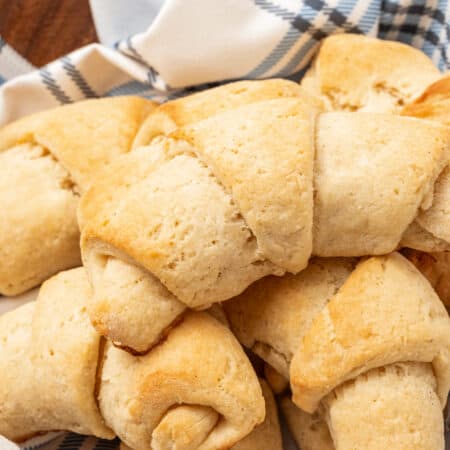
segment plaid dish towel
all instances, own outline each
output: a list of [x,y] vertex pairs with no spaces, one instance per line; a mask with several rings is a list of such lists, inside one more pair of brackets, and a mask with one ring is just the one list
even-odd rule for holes
[[[203,89],[227,80],[257,78],[282,77],[300,80],[321,40],[329,34],[343,32],[359,33],[407,43],[424,51],[441,70],[450,70],[450,0],[179,0],[90,0],[95,23],[101,44],[92,44],[75,51],[39,69],[34,68],[0,38],[0,126],[30,113],[86,98],[132,94],[163,101]],[[105,450],[118,448],[118,440],[106,441],[73,434],[52,433],[28,441],[22,448],[28,450],[39,448],[47,450]],[[19,450],[17,446],[0,437],[0,450]],[[296,448],[286,433],[285,448],[291,450]]]
[[0,81],[11,80],[0,86],[0,125],[32,112],[85,98],[129,94],[140,95],[162,101],[203,88],[206,83],[216,83],[226,80],[247,78],[292,77],[299,79],[322,38],[332,33],[343,32],[361,33],[404,42],[421,49],[431,57],[441,70],[449,69],[450,17],[450,0],[191,0],[90,0],[99,36],[106,45],[90,44],[36,71],[0,39]]

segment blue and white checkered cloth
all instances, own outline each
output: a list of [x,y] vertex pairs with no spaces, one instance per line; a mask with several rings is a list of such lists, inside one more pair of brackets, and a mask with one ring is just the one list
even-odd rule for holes
[[104,44],[93,44],[78,50],[36,70],[0,39],[0,82],[8,80],[0,88],[0,125],[32,112],[86,98],[126,94],[134,94],[162,101],[224,80],[273,77],[299,77],[307,66],[321,39],[330,34],[340,32],[354,32],[405,42],[424,51],[442,71],[450,69],[450,0],[173,0],[90,0],[98,33]]
[[[98,35],[102,43],[86,46],[39,69],[34,68],[0,38],[0,125],[30,113],[86,98],[132,94],[163,101],[233,79],[280,77],[299,79],[309,63],[321,40],[329,34],[343,32],[361,33],[386,39],[402,41],[424,51],[442,71],[450,70],[450,0],[179,0],[90,0]],[[118,448],[118,441],[107,441],[71,434],[53,435],[53,440],[45,446],[45,450],[106,450]],[[26,450],[37,448],[51,437],[47,435],[26,443]],[[0,438],[0,450],[15,449],[19,447]],[[285,448],[294,449],[294,444],[288,443]]]

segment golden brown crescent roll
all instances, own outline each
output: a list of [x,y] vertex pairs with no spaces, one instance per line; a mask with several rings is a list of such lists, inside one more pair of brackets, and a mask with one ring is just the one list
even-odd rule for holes
[[[321,98],[328,109],[339,111],[363,111],[394,112],[416,117],[436,120],[450,125],[450,76],[439,80],[442,75],[426,55],[410,46],[398,42],[386,41],[359,35],[339,34],[324,39],[313,66],[302,80],[301,84],[308,92]],[[424,251],[449,251],[450,229],[450,168],[447,164],[435,184],[432,204],[420,212],[403,234],[402,245],[412,247]],[[414,100],[413,104],[401,108]]]
[[[264,403],[255,373],[237,341],[229,330],[206,313],[187,313],[183,321],[171,331],[165,341],[144,356],[134,356],[108,343],[102,367],[99,394],[100,409],[106,422],[130,448],[169,448],[173,447],[207,449],[225,448],[232,445],[247,434],[264,419]],[[188,439],[183,431],[194,426],[196,431]]]
[[444,406],[446,401],[450,382],[450,319],[434,290],[416,268],[398,253],[386,256],[370,258],[360,263],[313,322],[292,359],[290,373],[294,402],[307,411],[314,411],[323,397],[345,381],[353,379],[363,372],[399,362],[409,361],[429,363],[434,371],[436,380],[436,393]]
[[[427,281],[410,262],[396,252],[386,256],[374,257],[361,261],[354,270],[343,260],[315,260],[307,269],[296,276],[262,279],[238,297],[224,304],[232,330],[243,344],[258,349],[254,343],[264,342],[265,352],[258,352],[271,364],[281,359],[280,371],[288,369],[294,402],[307,413],[317,413],[326,420],[335,448],[341,450],[352,448],[384,449],[384,443],[395,449],[416,448],[432,450],[444,448],[442,410],[445,405],[450,386],[450,319],[438,297]],[[307,434],[314,418],[303,414],[300,433]],[[293,333],[288,321],[293,317],[298,324]],[[248,326],[242,318],[249,317]],[[281,288],[276,289],[277,280]]]
[[437,80],[442,75],[430,59],[422,52],[410,46],[399,42],[387,41],[356,34],[335,34],[324,39],[312,66],[302,79],[301,86],[310,93],[321,98],[328,110],[387,112],[399,112],[403,106],[418,97],[428,85]]
[[325,306],[329,300],[341,286],[354,268],[356,262],[351,259],[337,258],[324,259],[320,258],[313,258],[306,269],[296,275],[287,275],[279,277],[270,276],[258,281],[252,285],[240,295],[223,304],[233,332],[242,344],[266,361],[280,374],[289,380],[289,369],[292,358],[297,349],[304,334],[313,320]]
[[309,97],[308,101],[316,105],[319,110],[323,107],[320,100],[310,96],[296,83],[282,79],[270,79],[262,81],[252,81],[248,80],[230,83],[209,89],[168,102],[160,106],[146,119],[135,138],[133,148],[149,144],[156,136],[168,134],[181,126],[192,124],[222,112],[244,105],[266,100],[287,97]]
[[[239,294],[254,281],[266,275],[300,271],[305,268],[312,253],[321,256],[351,256],[386,253],[395,250],[417,215],[432,205],[435,181],[447,163],[450,149],[447,128],[441,124],[396,116],[365,113],[324,113],[314,120],[318,108],[305,97],[263,101],[246,105],[179,129],[169,136],[155,139],[150,146],[139,148],[117,160],[108,174],[91,187],[80,203],[79,220],[82,230],[83,260],[94,288],[94,302],[90,309],[91,319],[98,330],[117,344],[145,352],[187,308],[203,309]],[[132,296],[120,287],[119,270],[129,273],[129,285],[135,285]],[[130,326],[154,317],[157,311],[159,318],[144,329]]]
[[[287,100],[273,100],[250,105],[219,115],[176,132],[172,137],[155,140],[150,146],[136,149],[112,168],[111,173],[96,184],[83,198],[78,218],[83,230],[84,262],[94,287],[95,299],[90,311],[91,319],[96,327],[115,342],[141,352],[146,351],[182,312],[186,307],[203,308],[234,295],[256,279],[270,273],[282,274],[286,269],[299,270],[306,264],[312,245],[312,189],[311,118],[316,109],[305,101]],[[130,295],[112,285],[121,283],[118,269],[125,271],[139,291]],[[153,320],[146,329],[135,327],[136,339],[129,332],[131,323],[139,324],[144,316]],[[279,141],[279,147],[265,145],[268,139],[275,136]],[[215,176],[206,159],[215,160]],[[202,149],[203,156],[196,155],[195,148]],[[286,164],[276,166],[280,157]],[[301,176],[291,168],[297,166]],[[224,139],[223,149],[217,144]],[[198,139],[199,143],[191,143],[190,139]],[[267,184],[274,188],[267,193]],[[259,119],[266,114],[266,122]],[[158,320],[153,312],[158,312]]]
[[101,337],[92,326],[86,313],[90,290],[82,268],[58,274],[43,284],[39,293],[37,301],[29,303],[10,312],[0,316],[0,428],[0,434],[12,440],[20,441],[43,431],[66,430],[107,438],[111,438],[115,435],[105,424],[97,405],[95,394],[97,387],[96,377],[102,348]]
[[[370,371],[339,387],[324,400],[325,415],[337,450],[352,448],[363,448],[369,450],[377,450],[381,448],[437,450],[445,448],[442,406],[436,393],[437,388],[435,375],[429,363],[420,363],[406,362],[390,365]],[[361,429],[351,424],[365,424]]]
[[[266,414],[264,422],[254,428],[251,433],[231,447],[230,450],[282,450],[282,442],[276,402],[270,389],[264,380],[260,380],[263,394],[266,406]],[[193,429],[197,433],[198,428],[209,421],[208,410],[203,410],[199,409],[199,416],[195,422],[189,424],[180,422],[180,427],[175,430],[179,435],[176,440],[179,446],[181,442],[192,442]],[[182,447],[172,447],[167,442],[161,443],[163,445],[155,445],[154,440],[152,443],[152,449],[161,450],[171,448],[178,449]],[[120,446],[120,450],[131,450],[131,448],[121,442]],[[196,450],[198,447],[194,443],[189,449]],[[138,450],[143,447],[137,447],[132,450]],[[218,417],[214,417],[215,422]],[[183,447],[185,450],[189,447]]]
[[79,233],[76,218],[76,210],[80,193],[84,192],[102,168],[118,155],[129,151],[133,140],[142,121],[155,106],[153,102],[137,97],[117,97],[115,98],[88,100],[38,113],[16,121],[0,129],[0,202],[2,209],[0,224],[0,294],[15,295],[39,284],[45,279],[57,272],[80,264]]
[[382,448],[405,449],[410,448],[427,450],[444,448],[444,431],[440,403],[435,393],[436,381],[429,365],[425,363],[398,363],[379,369],[374,369],[339,387],[324,400],[322,410],[311,415],[298,408],[287,397],[282,399],[281,407],[290,429],[302,450],[336,450],[359,449],[378,450]]
[[[427,209],[419,213],[414,223],[420,234],[424,236],[420,245],[420,240],[412,235],[405,234],[403,241],[404,245],[410,247],[425,251],[430,251],[430,249],[437,251],[442,251],[449,250],[447,243],[450,241],[450,161],[448,161],[446,166],[438,178],[435,184],[432,205]],[[430,233],[433,239],[439,239],[439,244],[430,246],[427,241],[430,237]],[[447,126],[447,133],[450,137],[450,127]],[[450,122],[450,110],[449,112],[449,124]],[[450,100],[450,91],[448,94]]]
[[171,330],[163,341],[145,356],[134,356],[103,341],[91,324],[86,311],[90,292],[84,269],[80,268],[61,273],[44,283],[37,300],[0,317],[0,434],[17,442],[40,432],[51,430],[69,430],[111,439],[115,434],[132,448],[176,448],[182,450],[228,448],[251,432],[253,428],[264,420],[264,401],[258,379],[241,347],[228,328],[206,313],[187,313],[176,327]]
[[[96,287],[96,303],[93,307],[92,321],[101,333],[109,336],[116,344],[131,347],[136,351],[143,352],[160,339],[185,309],[185,305],[177,300],[166,288],[145,271],[115,258],[109,258],[104,264],[101,277],[97,277],[95,273],[91,273]],[[303,92],[298,84],[285,80],[248,81],[232,83],[169,102],[157,108],[148,118],[137,135],[134,143],[135,147],[149,143],[155,136],[167,133],[178,126],[196,122],[209,116],[243,105],[273,98],[301,96],[312,110],[321,108],[321,103]],[[151,304],[147,301],[150,296],[153,300]],[[202,207],[208,207],[205,200]],[[136,325],[130,327],[131,322]],[[189,198],[185,202],[191,202]]]
[[[403,115],[438,121],[450,127],[450,75],[447,75],[427,88],[423,94],[414,102],[406,106],[402,111]],[[436,252],[428,254],[414,250],[408,249],[406,255],[427,277],[445,304],[450,307],[450,252]],[[435,198],[432,206],[421,219],[430,223],[430,218],[442,222],[446,228],[443,232],[448,235],[450,228],[450,208],[447,204],[450,200],[450,165],[448,165],[437,180]]]

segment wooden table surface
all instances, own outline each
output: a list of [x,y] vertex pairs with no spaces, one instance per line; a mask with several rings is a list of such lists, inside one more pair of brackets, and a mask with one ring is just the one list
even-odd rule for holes
[[91,14],[88,0],[0,0],[0,34],[5,40],[10,45],[35,66],[41,66],[77,48],[92,42],[98,41]]

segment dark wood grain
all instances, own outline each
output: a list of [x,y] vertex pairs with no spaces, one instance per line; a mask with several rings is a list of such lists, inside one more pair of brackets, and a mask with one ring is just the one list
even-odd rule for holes
[[88,0],[0,0],[0,34],[9,44],[34,65],[41,66],[73,50],[89,43],[97,41],[97,37],[91,14]]

